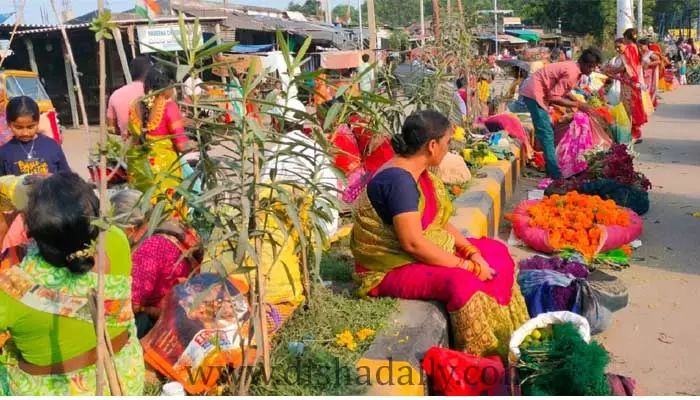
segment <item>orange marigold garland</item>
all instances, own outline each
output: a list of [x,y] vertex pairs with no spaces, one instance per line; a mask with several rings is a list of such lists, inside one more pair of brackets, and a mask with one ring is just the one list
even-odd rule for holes
[[571,248],[579,252],[587,259],[592,259],[600,247],[602,234],[601,225],[617,225],[625,227],[630,225],[630,215],[626,210],[617,206],[613,200],[603,200],[598,196],[584,195],[574,191],[563,195],[556,194],[545,198],[540,202],[528,208],[528,213],[530,217],[529,225],[545,229],[547,231],[549,244],[556,250]]

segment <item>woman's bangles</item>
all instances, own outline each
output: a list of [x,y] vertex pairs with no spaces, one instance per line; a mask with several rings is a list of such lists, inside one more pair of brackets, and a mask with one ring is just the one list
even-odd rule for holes
[[478,263],[468,259],[460,258],[456,266],[459,268],[465,269],[470,272],[471,272],[477,276],[481,275],[481,265]]
[[479,255],[480,253],[479,249],[476,246],[469,244],[465,246],[457,246],[456,250],[459,255],[466,259],[470,259],[475,255]]

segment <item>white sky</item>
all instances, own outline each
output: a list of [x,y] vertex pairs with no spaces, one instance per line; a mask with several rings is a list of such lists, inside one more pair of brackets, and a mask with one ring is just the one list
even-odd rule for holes
[[[41,24],[41,8],[45,9],[51,19],[50,23],[54,23],[53,14],[49,0],[23,0],[26,1],[24,22],[30,24]],[[285,9],[290,0],[232,0],[231,3],[255,5]],[[97,0],[71,0],[74,15],[79,16],[94,10],[97,8]],[[134,8],[135,0],[105,0],[106,6],[114,11],[122,11]],[[13,4],[13,0],[0,0],[0,13],[13,12],[15,9]],[[334,5],[341,4],[346,4],[348,0],[332,0]],[[63,0],[55,0],[58,8],[62,6]],[[351,0],[352,5],[356,5],[357,0]],[[6,22],[14,22],[13,18]],[[296,1],[301,3],[301,0]]]

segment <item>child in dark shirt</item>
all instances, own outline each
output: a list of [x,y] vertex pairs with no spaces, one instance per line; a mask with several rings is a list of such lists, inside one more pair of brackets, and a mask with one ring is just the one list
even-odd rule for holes
[[9,175],[40,174],[51,174],[62,171],[70,170],[64,154],[59,144],[51,138],[38,133],[40,113],[37,103],[28,96],[19,96],[11,99],[6,108],[6,115],[7,123],[14,137],[0,148],[0,176]]

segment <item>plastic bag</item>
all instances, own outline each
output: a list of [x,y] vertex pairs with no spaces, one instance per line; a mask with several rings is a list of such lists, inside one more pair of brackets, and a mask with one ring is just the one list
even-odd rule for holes
[[608,102],[609,106],[617,106],[621,101],[621,84],[619,80],[614,80],[612,84],[608,90],[607,89],[606,95]]
[[591,334],[595,335],[604,331],[609,325],[611,317],[611,312],[600,304],[596,292],[592,289],[587,281],[578,279],[574,283],[576,286],[576,299],[574,303],[577,309],[580,307],[580,311],[575,311],[583,316],[589,323]]
[[[223,280],[219,275],[203,273],[195,276],[186,282],[175,286],[164,302],[163,313],[152,330],[141,341],[145,361],[156,370],[171,379],[180,382],[189,394],[201,394],[215,385],[223,367],[241,365],[244,356],[240,342],[242,337],[247,339],[250,335],[250,308],[246,299],[248,288],[245,282],[233,279]],[[255,360],[255,344],[249,351],[249,363]]]
[[577,329],[583,340],[587,343],[591,341],[590,327],[588,321],[581,316],[571,312],[565,311],[560,311],[541,314],[536,317],[531,319],[524,324],[513,333],[509,345],[509,359],[512,363],[517,362],[520,357],[520,346],[526,337],[536,329],[544,328],[551,325],[571,322]]
[[461,352],[439,347],[432,347],[427,352],[421,364],[422,368],[431,379],[433,392],[441,396],[475,396],[479,395],[500,396],[508,395],[505,383],[505,369],[502,361],[498,355],[484,358],[478,357]]
[[564,136],[556,147],[557,160],[563,177],[569,177],[587,169],[587,163],[582,158],[583,153],[593,148],[593,135],[589,117],[584,113],[578,112],[574,114],[574,118]]

